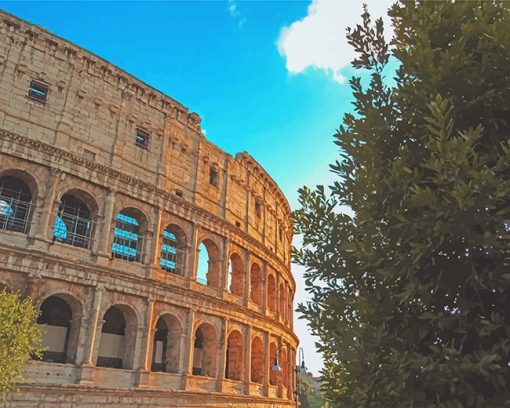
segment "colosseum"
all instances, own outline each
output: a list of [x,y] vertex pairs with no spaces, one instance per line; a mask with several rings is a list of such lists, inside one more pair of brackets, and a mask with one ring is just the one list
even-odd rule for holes
[[274,181],[247,152],[228,155],[203,137],[199,116],[172,99],[97,56],[30,23],[0,11],[0,286],[31,298],[40,312],[38,322],[46,349],[41,359],[30,363],[16,393],[11,394],[7,407],[217,407],[274,408],[294,406],[295,360],[298,341],[292,327],[295,284],[290,268],[290,247],[293,233],[288,202]]

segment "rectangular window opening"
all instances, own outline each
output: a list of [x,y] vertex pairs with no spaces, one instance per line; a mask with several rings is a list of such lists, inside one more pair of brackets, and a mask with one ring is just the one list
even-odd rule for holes
[[49,86],[45,84],[38,81],[32,80],[29,87],[28,96],[29,98],[39,102],[44,103],[47,101],[47,97],[49,89]]
[[138,127],[136,131],[135,142],[138,147],[139,147],[147,150],[149,146],[150,134],[147,132],[139,128]]
[[260,201],[257,200],[255,203],[255,213],[257,218],[261,218],[261,214],[262,210],[261,209],[261,205]]
[[210,168],[209,177],[209,183],[214,186],[217,187],[218,187],[218,172],[214,168]]

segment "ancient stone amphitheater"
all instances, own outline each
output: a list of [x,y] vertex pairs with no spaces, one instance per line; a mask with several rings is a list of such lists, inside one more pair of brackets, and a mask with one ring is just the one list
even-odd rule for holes
[[[0,11],[0,286],[30,297],[41,312],[38,320],[46,349],[42,360],[30,363],[17,393],[11,394],[8,407],[283,407],[294,406],[295,353],[298,341],[292,329],[292,302],[296,285],[290,272],[290,244],[293,232],[288,202],[273,180],[248,153],[240,153],[233,157],[204,139],[197,114],[101,58],[41,28]],[[272,370],[276,359],[281,369]]]

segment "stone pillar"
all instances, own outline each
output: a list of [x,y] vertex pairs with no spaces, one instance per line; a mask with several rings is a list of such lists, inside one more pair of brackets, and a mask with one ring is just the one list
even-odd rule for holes
[[194,341],[194,329],[195,311],[191,308],[188,313],[187,320],[187,324],[185,329],[184,342],[184,346],[182,349],[182,354],[183,358],[182,365],[182,389],[186,389],[189,378],[192,374],[193,357]]
[[108,258],[111,256],[111,242],[112,236],[111,232],[115,226],[111,225],[115,222],[113,213],[114,209],[115,191],[112,189],[108,189],[106,193],[104,209],[100,225],[97,226],[96,237],[97,235],[97,244],[95,249],[99,255]]
[[[151,369],[151,365],[153,341],[152,341],[155,330],[152,326],[154,311],[154,305],[155,301],[152,299],[147,299],[147,311],[144,325],[139,325],[139,334],[140,342],[135,342],[140,344],[140,347],[135,347],[135,363],[133,369],[137,370],[137,386],[141,387],[145,387],[149,385],[149,376]],[[136,353],[139,349],[140,356],[137,358]]]
[[148,266],[147,267],[147,277],[151,277],[151,268],[159,269],[159,263],[158,265],[159,256],[159,252],[161,236],[161,211],[159,208],[155,208],[154,213],[154,221],[152,225],[152,231],[151,236],[147,245],[149,253],[147,255]]
[[38,219],[39,223],[38,227],[34,228],[35,232],[35,237],[44,241],[48,241],[52,239],[48,236],[50,227],[54,224],[59,205],[59,204],[56,200],[57,192],[63,173],[59,169],[51,167],[50,170],[43,201],[37,200],[37,206],[39,210],[36,209],[36,213],[33,215],[32,220]]
[[229,238],[225,238],[224,242],[223,255],[223,262],[222,266],[221,275],[222,275],[220,281],[221,292],[225,291],[230,292],[229,283],[228,285],[229,277],[229,256],[230,240]]
[[198,248],[199,242],[198,244],[199,230],[200,228],[198,224],[193,224],[192,231],[192,235],[188,249],[187,254],[187,258],[186,265],[188,265],[187,272],[185,276],[187,283],[187,287],[191,286],[190,285],[190,281],[196,280],[197,265],[198,255]]
[[244,268],[245,268],[244,272],[245,280],[245,288],[244,293],[245,291],[244,300],[244,306],[247,308],[250,300],[251,281],[250,283],[251,278],[250,273],[251,251],[247,250],[245,253]]
[[223,386],[223,381],[225,378],[226,361],[227,345],[227,334],[229,319],[222,319],[221,330],[218,345],[218,352],[217,365],[218,369],[216,379],[217,377],[217,388],[218,392],[222,392]]
[[264,357],[265,355],[264,362],[264,366],[263,387],[265,396],[269,395],[270,372],[271,368],[271,362],[272,356],[270,356],[270,339],[269,332],[264,332]]
[[246,344],[245,351],[246,349],[244,367],[245,365],[245,374],[244,378],[245,386],[245,394],[249,394],[250,390],[251,376],[251,344],[252,326],[248,325],[246,329],[245,338],[245,346]]
[[66,362],[75,364],[83,362],[83,356],[84,348],[87,336],[87,324],[89,320],[86,316],[79,316],[70,320],[69,334],[67,347],[67,351]]
[[102,302],[103,286],[102,284],[98,284],[95,289],[92,304],[89,313],[87,336],[86,335],[82,350],[79,346],[77,353],[77,357],[82,356],[81,361],[77,359],[77,364],[81,364],[79,378],[78,382],[81,384],[89,384],[93,383],[93,373],[100,341],[100,335],[97,333],[101,333],[103,322],[100,314]]
[[262,286],[263,284],[262,293],[262,313],[267,316],[267,279],[268,271],[267,262],[263,261],[261,270],[262,276]]

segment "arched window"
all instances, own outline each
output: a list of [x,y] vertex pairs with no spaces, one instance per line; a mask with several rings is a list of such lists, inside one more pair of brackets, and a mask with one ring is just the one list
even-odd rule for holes
[[97,362],[97,366],[115,368],[131,368],[136,339],[136,317],[133,311],[128,307],[121,305],[117,305],[109,308],[104,315]]
[[166,315],[159,318],[156,325],[156,331],[154,335],[153,346],[152,361],[151,370],[154,371],[177,373],[179,368],[179,356],[180,346],[181,328],[178,320],[174,316]]
[[[76,341],[70,342],[71,337],[77,340],[77,333],[71,336],[71,323],[73,319],[72,309],[66,301],[57,296],[50,296],[41,304],[40,313],[36,323],[40,326],[43,346],[47,349],[43,353],[42,359],[49,362],[64,363],[73,361],[76,348]],[[76,332],[78,327],[73,327]]]
[[184,266],[186,242],[184,233],[177,225],[169,225],[162,233],[162,241],[160,259],[160,265],[163,270],[183,276],[184,272]]
[[250,299],[258,305],[261,306],[263,297],[263,287],[262,272],[258,264],[254,263],[251,267],[250,276]]
[[229,278],[228,287],[230,292],[238,296],[243,296],[244,290],[244,279],[243,262],[241,258],[238,254],[234,253],[230,256],[229,263]]
[[63,194],[61,200],[54,226],[54,232],[53,239],[60,242],[74,246],[84,248],[90,248],[93,228],[93,224],[90,211],[83,201],[71,194]]
[[28,186],[20,179],[16,177],[6,176],[0,177],[0,229],[2,229],[24,233],[27,232],[30,216],[32,204],[32,195]]
[[275,312],[276,310],[276,282],[274,276],[275,275],[270,274],[268,275],[267,296],[267,304],[270,311]]
[[198,375],[212,377],[216,377],[216,368],[217,346],[216,332],[213,326],[205,323],[196,329],[194,342],[193,365],[193,369],[192,371],[193,375]]
[[261,383],[263,382],[264,364],[265,352],[264,354],[263,343],[259,337],[254,337],[252,341],[251,348],[251,382]]
[[219,251],[217,246],[210,240],[205,240],[199,244],[198,250],[197,273],[196,278],[197,282],[207,286],[218,287],[219,283]]
[[243,338],[240,332],[235,330],[229,334],[227,342],[226,365],[225,373],[225,377],[232,380],[241,381],[244,369],[243,368],[243,362],[244,358],[243,351]]
[[142,262],[143,256],[143,231],[141,225],[142,216],[136,209],[125,209],[116,215],[115,221],[114,236],[112,247],[112,257],[134,262]]
[[277,346],[275,342],[271,342],[270,345],[270,353],[271,363],[269,367],[270,380],[270,384],[273,385],[277,385],[277,376],[278,372],[274,370],[273,369],[273,365],[277,363],[278,363],[278,361]]

